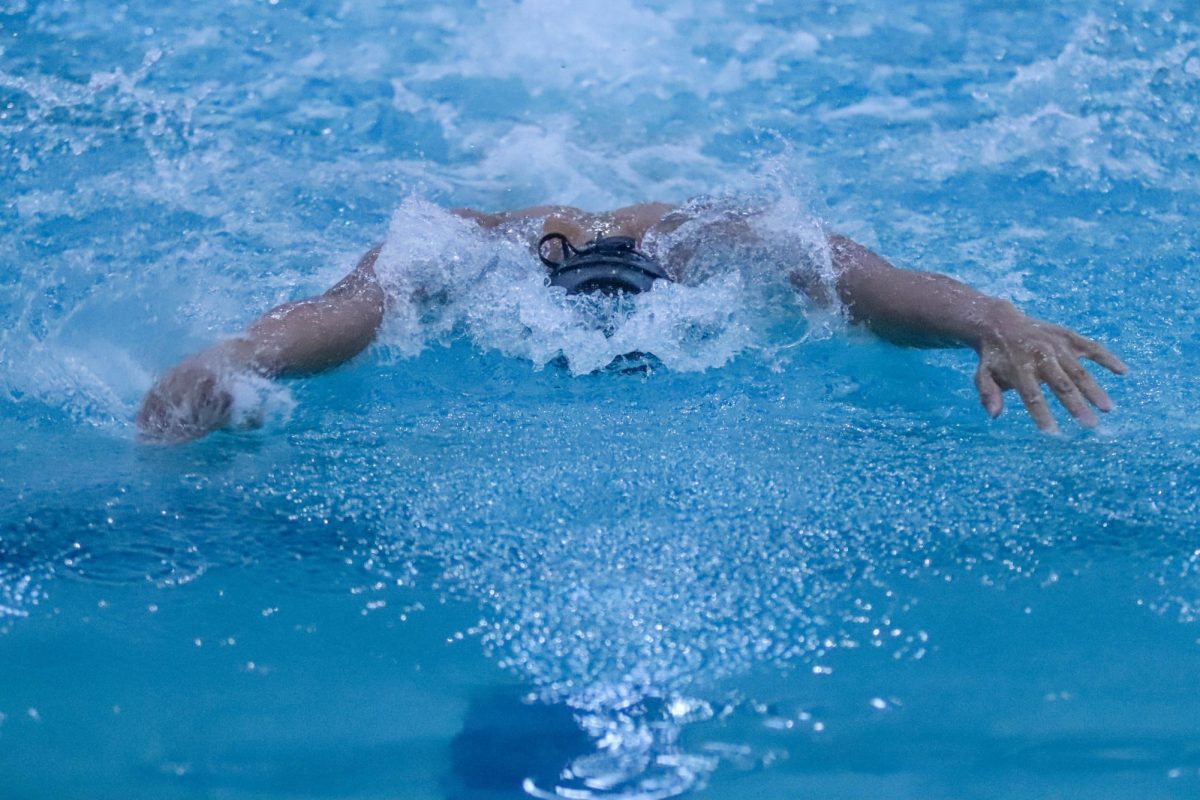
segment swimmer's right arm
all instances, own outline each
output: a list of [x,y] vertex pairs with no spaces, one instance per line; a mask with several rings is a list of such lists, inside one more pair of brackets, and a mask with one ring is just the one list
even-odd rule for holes
[[[250,325],[243,334],[191,356],[164,375],[145,396],[136,419],[144,438],[165,442],[180,442],[198,438],[230,424],[232,397],[229,380],[239,374],[254,374],[270,378],[310,374],[333,367],[355,356],[371,343],[384,316],[385,294],[376,279],[374,268],[379,252],[378,246],[367,253],[353,272],[323,295],[277,306]],[[605,214],[590,214],[568,206],[545,205],[498,213],[487,213],[465,208],[452,210],[455,215],[474,221],[485,230],[502,230],[505,226],[531,220],[544,220],[550,227],[570,233],[578,240],[604,230],[639,236],[647,225],[668,207],[662,204],[641,204]]]
[[312,374],[338,365],[363,351],[374,338],[384,314],[385,294],[375,277],[374,266],[380,250],[379,246],[366,253],[352,273],[322,295],[279,305],[251,324],[243,334],[189,357],[163,376],[145,396],[137,417],[138,428],[146,438],[172,444],[197,438],[229,424],[232,402],[228,381],[235,375],[249,373],[269,378]]

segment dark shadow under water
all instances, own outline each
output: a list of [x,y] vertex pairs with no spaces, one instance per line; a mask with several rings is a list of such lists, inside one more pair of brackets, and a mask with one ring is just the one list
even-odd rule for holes
[[451,742],[451,772],[445,779],[446,800],[511,800],[528,797],[522,787],[527,779],[538,785],[554,785],[563,769],[574,759],[593,750],[594,744],[580,728],[572,711],[567,706],[528,702],[513,691],[479,695],[471,700],[460,731]]

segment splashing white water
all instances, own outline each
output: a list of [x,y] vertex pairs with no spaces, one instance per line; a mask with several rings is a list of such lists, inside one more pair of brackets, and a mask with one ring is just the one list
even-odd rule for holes
[[743,352],[767,346],[772,325],[804,311],[806,305],[788,283],[795,275],[832,297],[833,270],[821,225],[793,194],[752,205],[736,199],[695,201],[681,207],[688,220],[673,231],[646,242],[647,250],[686,275],[679,283],[660,281],[650,291],[638,296],[568,296],[563,290],[546,286],[545,270],[530,251],[527,241],[536,236],[539,220],[504,238],[485,235],[476,225],[417,198],[408,199],[395,213],[375,270],[390,296],[390,313],[380,340],[403,355],[416,355],[429,343],[463,332],[478,346],[529,360],[539,368],[561,357],[574,375],[593,372],[630,353],[651,354],[670,370],[697,371],[724,365]]

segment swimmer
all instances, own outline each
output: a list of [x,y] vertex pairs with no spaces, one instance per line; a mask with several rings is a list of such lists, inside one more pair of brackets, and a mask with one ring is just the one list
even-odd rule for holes
[[[1014,390],[1042,432],[1059,431],[1042,388],[1045,383],[1078,423],[1091,428],[1100,422],[1093,408],[1107,413],[1114,404],[1081,362],[1085,357],[1120,375],[1128,367],[1104,346],[1063,327],[1027,316],[1006,300],[989,296],[946,276],[897,268],[865,247],[841,235],[829,235],[828,242],[837,284],[828,292],[803,269],[789,265],[792,284],[818,304],[829,305],[834,291],[851,320],[892,343],[918,347],[971,347],[980,358],[974,382],[984,409],[994,418],[1003,411],[1005,391]],[[164,375],[146,395],[136,419],[144,438],[182,443],[230,424],[232,399],[225,377],[247,372],[268,378],[309,375],[336,366],[363,351],[373,340],[384,318],[387,298],[374,269],[380,246],[366,252],[353,271],[322,295],[279,305],[252,323],[242,334],[191,356]],[[661,266],[638,249],[645,241],[669,235],[690,219],[688,208],[648,202],[597,215],[562,206],[541,206],[494,214],[459,208],[452,212],[496,236],[541,229],[527,244],[550,267],[549,282],[572,291],[640,291],[659,279],[687,282],[688,246],[673,248],[671,258]],[[753,237],[753,228],[744,216],[725,221],[722,236]]]

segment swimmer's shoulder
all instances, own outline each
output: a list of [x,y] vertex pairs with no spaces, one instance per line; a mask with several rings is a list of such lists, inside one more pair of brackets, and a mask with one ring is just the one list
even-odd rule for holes
[[450,213],[475,222],[484,229],[498,229],[514,223],[530,221],[555,220],[582,221],[595,216],[577,208],[561,205],[538,205],[518,209],[496,212],[488,212],[463,207],[450,209]]
[[451,208],[451,213],[476,222],[482,229],[500,232],[517,227],[524,229],[531,225],[541,231],[529,230],[529,234],[537,237],[549,233],[560,233],[577,243],[603,236],[629,236],[640,242],[649,232],[664,221],[677,207],[672,204],[660,202],[646,202],[623,207],[609,212],[591,213],[575,207],[562,205],[541,205],[494,213],[467,208]]
[[620,208],[602,216],[613,230],[611,235],[625,235],[640,240],[652,229],[659,225],[678,208],[675,204],[660,202],[646,202]]

